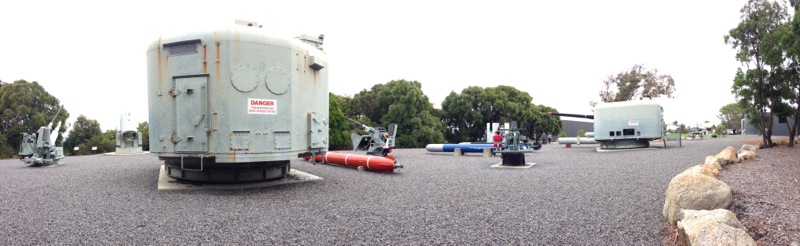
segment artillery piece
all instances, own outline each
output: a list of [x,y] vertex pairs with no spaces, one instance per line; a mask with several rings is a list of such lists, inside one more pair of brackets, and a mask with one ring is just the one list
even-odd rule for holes
[[[351,139],[354,151],[362,150],[362,151],[366,150],[368,155],[382,156],[386,156],[386,151],[383,151],[382,147],[387,140],[388,142],[388,148],[390,149],[395,147],[395,139],[397,127],[397,124],[393,123],[386,128],[380,127],[373,127],[367,126],[357,121],[345,117],[345,119],[362,127],[362,129],[369,133],[366,135],[360,135],[356,133],[351,133]],[[384,139],[384,133],[388,133],[389,137]]]
[[54,127],[55,120],[59,114],[62,107],[59,107],[55,115],[49,124],[38,129],[36,133],[31,134],[23,133],[23,139],[19,149],[20,158],[26,165],[37,166],[44,166],[56,164],[62,159],[64,158],[63,151],[63,147],[55,147],[55,142],[56,137],[52,136],[54,128],[56,135],[60,127],[60,123]]
[[620,149],[647,148],[651,140],[663,138],[663,109],[659,104],[650,102],[629,101],[625,102],[617,102],[600,104],[595,109],[595,115],[583,115],[556,113],[550,112],[548,115],[594,119],[594,133],[587,133],[587,138],[559,138],[557,142],[561,144],[600,143],[600,149]]
[[501,133],[503,137],[503,142],[499,149],[494,150],[494,154],[500,153],[502,158],[502,165],[507,166],[521,166],[526,165],[524,154],[533,152],[533,150],[539,150],[542,144],[538,144],[535,140],[532,146],[528,146],[527,143],[523,144],[522,143],[520,131],[527,129],[523,128],[517,128],[517,121],[512,121],[510,129],[498,129]]

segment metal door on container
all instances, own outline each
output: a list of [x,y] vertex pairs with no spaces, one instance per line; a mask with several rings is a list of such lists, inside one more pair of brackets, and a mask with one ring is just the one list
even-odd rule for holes
[[179,140],[176,143],[176,152],[181,153],[188,153],[207,152],[208,146],[208,137],[207,133],[208,125],[208,108],[207,77],[188,77],[175,79],[175,89],[177,93],[172,93],[175,95],[176,123],[176,133]]

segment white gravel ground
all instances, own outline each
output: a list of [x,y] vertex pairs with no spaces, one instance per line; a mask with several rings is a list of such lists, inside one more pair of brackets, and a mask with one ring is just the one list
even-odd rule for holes
[[716,154],[727,146],[740,147],[742,141],[758,138],[745,136],[729,136],[725,138],[684,141],[682,149],[675,146],[651,150],[597,153],[594,145],[574,146],[568,149],[561,145],[545,145],[540,151],[526,155],[526,161],[537,163],[529,169],[491,169],[501,158],[483,158],[479,153],[456,157],[449,154],[428,153],[423,149],[397,149],[393,153],[404,168],[393,174],[367,172],[343,167],[308,163],[299,159],[292,162],[292,168],[322,177],[322,181],[254,189],[228,190],[156,191],[160,162],[153,155],[116,156],[96,155],[65,158],[63,165],[41,168],[29,167],[14,159],[0,161],[0,245],[63,244],[97,245],[138,244],[144,245],[183,244],[300,244],[308,245],[353,244],[607,244],[644,245],[662,244],[664,222],[661,213],[666,187],[671,178],[690,166],[702,163],[706,155]]

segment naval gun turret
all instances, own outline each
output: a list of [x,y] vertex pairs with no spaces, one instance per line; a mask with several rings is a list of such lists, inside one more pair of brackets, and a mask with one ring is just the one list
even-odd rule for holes
[[[379,127],[373,127],[367,126],[357,121],[345,117],[345,119],[362,127],[362,129],[369,133],[366,135],[360,135],[356,133],[351,133],[351,139],[354,151],[365,150],[370,155],[385,156],[388,151],[383,151],[384,142],[388,141],[388,149],[394,148],[396,144],[394,140],[396,136],[397,124],[391,123],[387,128]],[[385,133],[388,133],[388,138],[384,137]]]
[[[56,136],[52,136],[57,133],[61,123],[54,125],[57,117],[63,107],[59,107],[55,115],[49,124],[38,129],[36,133],[31,134],[23,133],[23,139],[19,149],[19,155],[24,164],[35,166],[43,166],[57,164],[60,160],[64,158],[63,151],[63,147],[56,147],[55,142]],[[52,133],[54,129],[56,133]]]
[[572,138],[559,138],[557,143],[564,144],[579,144],[584,143],[589,144],[600,143],[600,149],[620,149],[643,148],[649,147],[649,141],[663,138],[663,109],[659,104],[651,102],[631,101],[617,102],[600,104],[595,109],[595,115],[584,115],[557,113],[550,112],[549,115],[556,116],[575,117],[579,118],[594,119],[594,133],[587,133],[587,138],[580,137]]
[[131,122],[131,117],[130,113],[125,113],[120,116],[120,130],[116,134],[116,153],[138,153],[142,152],[142,133],[137,131],[134,125],[135,122]]
[[329,93],[327,56],[322,48],[324,36],[300,36],[295,38],[278,35],[272,28],[261,28],[254,22],[237,22],[237,25],[165,34],[153,39],[147,50],[147,91],[149,114],[149,151],[165,162],[165,174],[177,179],[207,182],[246,182],[271,180],[285,178],[290,171],[290,160],[302,156],[324,153],[328,148]]

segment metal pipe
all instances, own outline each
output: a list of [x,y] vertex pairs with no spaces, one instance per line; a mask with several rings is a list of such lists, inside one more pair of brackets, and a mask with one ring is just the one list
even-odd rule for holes
[[593,138],[579,137],[573,137],[575,138],[569,137],[561,137],[563,138],[558,138],[558,143],[561,144],[595,144],[599,143]]

